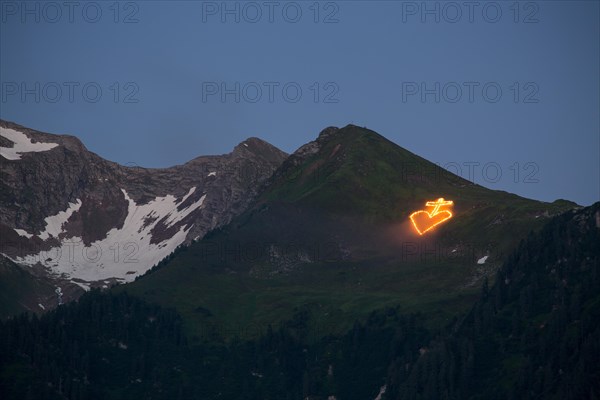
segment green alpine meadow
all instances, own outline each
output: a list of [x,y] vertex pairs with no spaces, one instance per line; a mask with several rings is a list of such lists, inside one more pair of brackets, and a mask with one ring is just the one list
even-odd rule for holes
[[[394,144],[375,132],[355,125],[342,128],[326,128],[317,138],[290,156],[275,173],[251,207],[224,227],[211,232],[201,240],[178,251],[145,276],[118,289],[166,307],[173,307],[184,316],[186,330],[192,339],[214,334],[226,340],[238,334],[242,337],[252,336],[285,321],[296,311],[308,312],[313,329],[324,334],[345,332],[357,320],[380,308],[393,307],[405,313],[423,312],[433,326],[442,326],[458,312],[464,312],[477,296],[485,279],[492,281],[503,260],[528,233],[539,229],[550,217],[575,207],[574,203],[563,201],[547,203],[522,198],[506,192],[494,191],[472,183]],[[430,234],[418,236],[409,221],[409,215],[439,196],[454,200],[453,217]],[[477,264],[485,256],[485,263]]]

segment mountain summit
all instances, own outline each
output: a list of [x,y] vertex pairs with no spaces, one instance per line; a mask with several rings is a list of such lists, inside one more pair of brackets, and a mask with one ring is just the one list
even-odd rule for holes
[[[269,324],[284,318],[297,308],[307,309],[334,325],[351,321],[388,304],[401,304],[408,309],[419,310],[426,308],[444,310],[466,304],[486,276],[492,276],[504,255],[532,230],[538,229],[548,217],[574,206],[569,203],[546,203],[479,186],[457,176],[397,145],[369,129],[349,125],[342,128],[329,127],[289,156],[266,182],[264,188],[247,210],[180,253],[154,273],[145,276],[123,289],[164,305],[176,307],[194,327],[212,324],[237,325]],[[425,235],[418,235],[410,221],[410,214],[441,198],[453,202],[451,219]]]

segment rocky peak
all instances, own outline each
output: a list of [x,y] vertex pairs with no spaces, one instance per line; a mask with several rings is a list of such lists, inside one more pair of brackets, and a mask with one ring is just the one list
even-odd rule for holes
[[[331,126],[322,130],[319,135],[317,139],[319,141],[324,141],[328,140],[339,132],[340,132],[340,128],[332,126]],[[353,125],[349,125],[346,127],[353,127]]]
[[256,137],[250,137],[236,145],[232,153],[233,155],[246,155],[250,153],[254,155],[262,158],[268,161],[280,160],[283,158],[287,157],[287,154],[276,147],[265,141]]

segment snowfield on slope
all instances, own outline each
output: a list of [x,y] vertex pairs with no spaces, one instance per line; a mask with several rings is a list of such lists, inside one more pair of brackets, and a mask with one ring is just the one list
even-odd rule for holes
[[82,204],[81,200],[77,198],[76,203],[69,203],[69,207],[64,211],[62,211],[55,215],[45,218],[46,227],[44,231],[37,235],[40,239],[45,240],[52,236],[57,238],[62,232],[62,227],[64,223],[68,221],[71,216],[74,212],[78,211]]
[[47,151],[57,146],[57,143],[35,143],[23,133],[12,129],[0,127],[0,136],[2,136],[14,143],[14,147],[0,147],[0,155],[9,160],[20,160],[23,153],[34,152],[40,152]]
[[[114,228],[109,231],[106,238],[94,242],[85,247],[80,237],[68,237],[63,228],[64,223],[68,221],[73,212],[79,209],[82,202],[70,203],[68,209],[46,219],[46,230],[38,236],[43,239],[52,236],[60,238],[61,244],[50,250],[27,256],[12,258],[15,262],[31,266],[40,263],[49,269],[52,273],[78,282],[72,281],[85,289],[90,287],[83,282],[94,282],[112,278],[125,282],[130,282],[144,273],[182,244],[192,226],[182,225],[174,235],[158,243],[151,243],[153,228],[161,222],[168,227],[172,227],[194,211],[202,208],[206,194],[182,210],[176,209],[195,192],[196,188],[192,187],[186,195],[179,201],[172,195],[158,197],[146,204],[138,205],[129,196],[125,190],[120,189],[128,203],[128,212],[122,228]],[[23,236],[33,235],[20,229],[19,234]]]

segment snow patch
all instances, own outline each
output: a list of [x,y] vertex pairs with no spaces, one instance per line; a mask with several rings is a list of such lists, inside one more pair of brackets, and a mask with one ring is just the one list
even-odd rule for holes
[[[67,279],[81,281],[75,283],[89,291],[89,283],[114,278],[123,282],[131,282],[138,276],[143,274],[182,244],[193,225],[182,225],[173,236],[158,243],[151,243],[152,231],[161,221],[168,227],[175,225],[194,211],[202,208],[206,194],[179,212],[178,207],[196,191],[194,186],[179,202],[174,195],[159,196],[146,204],[139,205],[121,188],[123,195],[128,203],[127,215],[122,228],[112,228],[104,239],[95,241],[88,246],[83,245],[82,238],[64,235],[63,225],[81,205],[81,201],[70,205],[68,209],[46,219],[46,230],[38,236],[43,239],[53,236],[57,238],[61,235],[60,245],[39,253],[22,257],[15,257],[12,261],[31,266],[40,264],[56,275]],[[150,217],[152,222],[148,223]],[[60,297],[62,293],[57,293]]]
[[[68,221],[71,216],[74,212],[78,211],[82,204],[80,199],[76,199],[76,203],[69,203],[69,205],[65,211],[61,211],[55,215],[47,217],[45,219],[46,226],[44,231],[37,235],[41,240],[46,240],[50,237],[58,237],[59,234],[63,232],[62,227],[64,223]],[[20,229],[14,229],[18,234],[25,237],[30,238],[34,235],[27,232],[27,231]]]
[[0,135],[15,143],[13,147],[0,147],[0,155],[9,160],[20,160],[23,153],[34,152],[38,152],[47,151],[57,146],[57,143],[33,143],[31,139],[27,137],[24,133],[11,129],[0,127]]
[[38,306],[43,310],[45,310],[45,308],[42,304],[38,303]]
[[87,292],[90,291],[90,285],[87,283],[74,281],[70,281],[73,283],[77,285],[83,289],[83,290]]
[[485,255],[487,256],[481,257],[483,258],[478,259],[477,264],[481,265],[485,263],[489,256]]
[[206,176],[208,177],[212,176],[216,176],[218,174],[215,172],[211,172]]
[[185,202],[189,196],[190,196],[195,192],[196,188],[197,187],[192,187],[184,197],[182,198],[181,203]]
[[44,231],[38,235],[37,235],[40,239],[45,240],[51,236],[58,237],[59,234],[63,232],[62,227],[64,223],[68,221],[68,220],[74,212],[78,211],[82,204],[81,200],[77,198],[76,203],[69,203],[67,210],[59,212],[58,214],[45,218],[46,227]]
[[61,287],[57,287],[55,290],[56,295],[57,293],[57,298],[58,304],[59,306],[63,304],[63,300],[62,299],[63,293]]
[[28,233],[24,230],[15,228],[14,230],[18,235],[23,236],[29,239],[30,238],[34,235]]
[[377,396],[374,400],[381,400],[383,395],[386,391],[387,387],[388,386],[384,385],[380,388],[380,390]]
[[[205,193],[200,199],[191,205],[180,211],[170,213],[165,221],[166,225],[170,227],[180,221],[186,217],[194,211],[202,207],[204,201],[206,197]],[[185,201],[185,197],[182,202]]]

